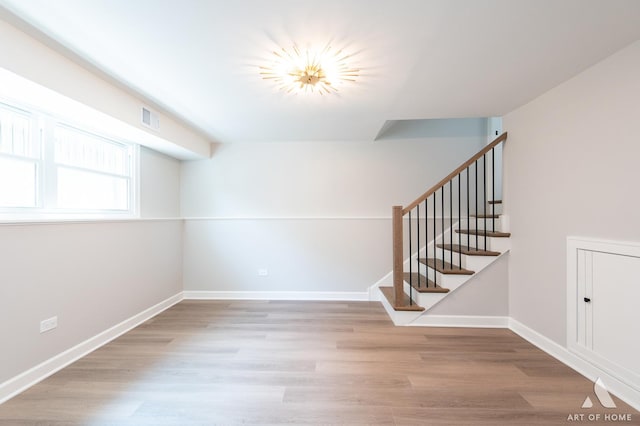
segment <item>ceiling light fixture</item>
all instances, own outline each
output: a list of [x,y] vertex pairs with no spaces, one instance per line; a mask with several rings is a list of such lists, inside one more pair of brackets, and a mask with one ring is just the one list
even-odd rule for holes
[[273,52],[273,63],[269,66],[260,66],[260,74],[264,80],[272,80],[279,89],[289,93],[313,93],[328,94],[338,92],[339,88],[345,84],[354,82],[359,75],[360,70],[349,67],[347,61],[353,55],[345,54],[342,49],[334,51],[330,45],[321,50],[315,50],[311,49],[301,50],[294,44],[290,50],[284,48]]

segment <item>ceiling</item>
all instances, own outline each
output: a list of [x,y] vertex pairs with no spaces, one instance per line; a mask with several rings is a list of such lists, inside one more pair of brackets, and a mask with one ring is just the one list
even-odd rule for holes
[[[501,116],[634,41],[640,39],[640,0],[327,0],[321,1],[265,0],[0,0],[0,4],[31,27],[30,31],[42,33],[104,73],[219,142],[306,141],[373,141],[387,120]],[[260,79],[258,67],[268,61],[273,50],[295,43],[303,47],[329,43],[353,54],[349,64],[361,70],[357,83],[331,96],[290,95],[275,89],[268,81]]]

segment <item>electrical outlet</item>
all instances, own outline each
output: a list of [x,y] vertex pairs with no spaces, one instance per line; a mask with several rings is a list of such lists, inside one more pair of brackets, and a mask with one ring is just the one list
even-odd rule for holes
[[268,269],[264,268],[260,268],[262,269],[258,269],[258,276],[268,276],[269,274]]
[[54,316],[54,317],[41,321],[40,326],[40,333],[44,333],[45,332],[53,329],[57,327],[57,320],[58,320],[57,316]]

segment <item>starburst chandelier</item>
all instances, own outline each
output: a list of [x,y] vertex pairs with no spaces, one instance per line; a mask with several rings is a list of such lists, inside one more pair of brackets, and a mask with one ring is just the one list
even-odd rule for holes
[[319,50],[308,49],[302,51],[295,43],[290,50],[282,48],[278,51],[274,51],[271,65],[260,66],[260,74],[264,80],[272,80],[277,88],[288,93],[312,93],[329,94],[338,92],[341,86],[355,81],[359,74],[360,70],[349,67],[347,61],[352,55],[344,53],[342,49],[335,51],[329,44]]

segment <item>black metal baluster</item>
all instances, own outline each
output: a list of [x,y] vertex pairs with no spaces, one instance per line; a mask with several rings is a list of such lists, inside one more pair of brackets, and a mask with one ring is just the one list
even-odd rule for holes
[[[419,259],[420,243],[420,208],[419,203],[416,207],[417,213],[417,260]],[[418,288],[420,288],[421,282],[420,284],[421,276],[419,266],[417,270],[418,274]]]
[[[450,191],[449,190],[450,208],[449,206],[450,213],[449,211],[450,217],[450,245],[453,245],[453,209],[453,180],[449,181],[449,185]],[[450,250],[450,264],[453,265],[453,252],[454,251]]]
[[[437,232],[436,228],[436,224],[437,220],[436,221],[437,210],[436,206],[437,202],[437,197],[435,192],[434,191],[433,198],[433,227],[434,245],[433,249],[434,261],[434,265],[435,267],[436,257],[437,259],[436,250],[437,250],[436,243]],[[434,286],[437,286],[437,276],[436,272],[434,268],[432,268],[433,270],[434,282]],[[428,268],[427,267],[427,272],[428,272]]]
[[[428,234],[429,225],[428,227],[428,205],[427,200],[426,198],[424,202],[425,220],[425,258],[428,259],[428,251],[429,253],[428,247],[429,243]],[[425,275],[426,275],[426,287],[428,288],[429,284],[428,275],[428,269]]]
[[[476,159],[475,164],[475,219],[475,230],[476,228],[475,235],[476,244],[475,246],[476,250],[479,246],[478,243],[478,237],[479,239],[477,228],[478,230],[478,162]],[[468,239],[469,237],[470,239],[471,235],[470,227],[469,226],[469,230]]]
[[495,156],[494,149],[496,148],[492,148],[491,152],[492,160],[492,198],[494,202],[491,206],[492,224],[492,231],[496,232],[495,231],[495,199],[496,201],[495,192]]
[[441,242],[442,248],[441,252],[442,262],[442,267],[444,270],[445,255],[444,250],[445,236],[445,232],[444,228],[445,224],[444,219],[444,186],[440,188],[441,194],[441,233],[442,237]]
[[[461,220],[461,173],[459,173],[458,176],[458,228],[460,228]],[[462,260],[461,255],[462,257],[461,249],[462,245],[458,243],[459,262],[458,267],[459,265],[459,269],[462,269],[461,264],[462,264]]]
[[[467,220],[466,224],[468,230],[470,227],[470,205],[469,201],[470,193],[469,195],[470,190],[469,179],[470,167],[467,167],[466,172],[466,190],[467,212]],[[471,249],[470,248],[470,240],[468,235],[467,240],[467,250]],[[462,237],[463,233],[459,235]]]
[[410,289],[410,305],[412,305],[412,287],[413,289],[412,280],[413,276],[412,271],[412,222],[412,215],[410,210],[408,214],[409,224],[408,228],[409,232],[409,259],[410,275],[409,279]]
[[482,156],[483,160],[483,210],[484,224],[483,228],[484,242],[484,250],[487,251],[487,231],[486,208],[487,204],[486,189],[487,185],[486,184],[486,154]]

